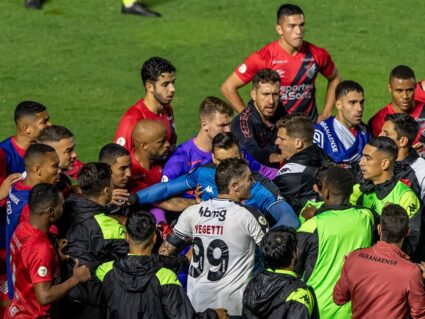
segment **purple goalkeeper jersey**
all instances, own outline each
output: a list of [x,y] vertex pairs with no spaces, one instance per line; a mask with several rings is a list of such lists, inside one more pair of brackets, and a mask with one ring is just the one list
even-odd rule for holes
[[194,142],[194,138],[193,138],[181,144],[180,144],[170,157],[166,163],[163,169],[163,174],[162,181],[164,182],[175,179],[180,176],[189,172],[200,165],[210,163],[212,160],[211,152],[205,152],[200,149],[196,146]]

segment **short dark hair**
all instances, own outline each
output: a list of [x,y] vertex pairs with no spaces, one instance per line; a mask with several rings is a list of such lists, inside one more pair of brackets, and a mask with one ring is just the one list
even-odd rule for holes
[[232,179],[241,176],[245,171],[247,167],[249,167],[246,161],[242,159],[232,158],[221,161],[217,167],[215,175],[215,180],[218,190],[219,194],[229,194],[229,185]]
[[62,126],[56,125],[52,125],[49,127],[47,127],[41,131],[40,135],[38,138],[38,143],[54,142],[58,142],[64,139],[65,139],[73,137],[73,133],[68,129]]
[[99,162],[92,162],[84,165],[80,170],[78,174],[78,183],[81,189],[82,194],[86,196],[99,196],[104,188],[109,186],[111,182],[111,168],[108,164]]
[[17,105],[16,110],[15,108],[14,119],[14,120],[17,125],[19,120],[25,117],[30,117],[28,116],[34,117],[39,113],[46,111],[46,107],[40,103],[33,101],[23,101]]
[[412,77],[415,81],[416,83],[416,79],[414,71],[408,66],[404,65],[398,65],[390,72],[389,81],[391,84],[391,80],[394,78],[405,80],[412,79]]
[[378,150],[387,154],[391,157],[393,163],[395,161],[398,155],[398,149],[397,145],[391,138],[384,136],[379,136],[371,139],[367,144],[378,149]]
[[140,244],[144,242],[152,236],[156,229],[156,221],[154,217],[150,212],[144,211],[136,211],[131,213],[128,218],[126,222],[126,226],[127,232],[129,237],[138,244]]
[[409,219],[406,210],[400,206],[396,204],[390,204],[385,206],[382,212],[380,219],[381,228],[382,232],[382,240],[388,243],[398,243],[407,235],[409,227]]
[[202,117],[209,117],[215,114],[216,113],[228,115],[230,118],[233,114],[233,110],[229,104],[221,99],[216,97],[211,96],[207,96],[200,104],[199,109],[199,116]]
[[176,71],[176,69],[169,61],[165,59],[160,57],[154,56],[145,61],[142,66],[141,71],[141,77],[144,86],[148,82],[152,83],[157,81],[161,74],[166,73],[172,73]]
[[279,84],[279,87],[281,81],[279,73],[274,70],[270,69],[262,69],[258,71],[257,71],[254,76],[252,82],[253,88],[257,90],[260,84],[264,84]]
[[29,195],[28,203],[31,214],[39,214],[41,213],[50,207],[54,208],[58,205],[61,193],[60,189],[57,185],[53,184],[43,183],[39,183],[32,188]]
[[113,143],[109,143],[102,147],[99,154],[99,161],[107,164],[111,166],[116,163],[117,159],[123,156],[130,156],[130,154],[128,150],[122,146],[118,144]]
[[328,188],[333,195],[341,196],[344,198],[349,199],[349,198],[353,191],[353,187],[355,183],[355,180],[353,175],[349,170],[337,165],[332,165],[327,168],[326,174],[325,181]]
[[300,114],[290,114],[277,121],[276,126],[278,129],[282,128],[286,128],[286,134],[292,138],[298,138],[306,142],[312,143],[313,139],[314,129],[314,125],[312,121],[304,115]]
[[261,252],[264,259],[264,263],[266,268],[277,269],[289,267],[296,251],[297,247],[297,242],[296,231],[292,228],[281,226],[270,230],[263,238],[260,245]]
[[358,83],[354,81],[350,80],[344,80],[338,84],[335,90],[335,95],[336,99],[339,99],[351,92],[356,92],[364,94],[364,90],[362,86]]
[[235,145],[239,147],[239,141],[238,139],[233,133],[229,132],[221,132],[223,133],[219,133],[213,138],[212,143],[212,148],[213,152],[216,148],[227,150],[231,149]]
[[33,164],[41,161],[47,153],[56,152],[54,148],[46,144],[36,143],[35,144],[31,144],[27,150],[26,150],[24,158],[25,166],[26,171],[29,172]]
[[299,6],[291,4],[284,4],[280,6],[277,11],[277,23],[279,23],[283,17],[288,16],[296,15],[300,14],[304,15],[303,11],[302,10]]
[[408,139],[409,146],[412,146],[419,131],[419,125],[413,117],[406,113],[396,113],[392,114],[387,114],[384,121],[389,121],[393,123],[395,132],[397,133],[397,140],[404,136]]

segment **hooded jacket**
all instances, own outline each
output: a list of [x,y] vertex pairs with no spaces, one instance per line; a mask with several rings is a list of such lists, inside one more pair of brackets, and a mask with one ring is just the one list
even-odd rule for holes
[[332,162],[332,160],[325,151],[315,144],[312,145],[301,151],[293,155],[278,172],[276,177],[273,181],[279,188],[281,194],[294,209],[298,214],[308,200],[312,200],[314,201],[319,199],[319,195],[313,191],[313,185],[316,184],[316,174],[318,169],[326,162]]
[[282,270],[275,270],[267,269],[254,277],[249,283],[244,291],[243,300],[243,314],[244,318],[280,318],[284,319],[289,318],[305,319],[310,318],[318,318],[316,301],[312,292],[305,283],[298,279],[294,272]]
[[130,254],[114,262],[114,261],[103,264],[96,270],[96,275],[103,283],[103,297],[107,307],[107,319],[130,319],[153,318],[157,319],[168,318],[216,318],[218,317],[215,311],[211,309],[207,309],[204,313],[196,313],[192,306],[177,277],[174,271],[178,272],[180,264],[175,257],[161,256],[154,254],[150,256],[130,255]]
[[[124,239],[125,229],[118,221],[106,215],[106,208],[78,194],[71,194],[64,206],[64,215],[60,227],[62,234],[65,234],[68,242],[65,253],[73,259],[78,259],[80,263],[89,267],[92,273],[92,278],[85,284],[79,284],[69,292],[69,296],[73,299],[96,306],[100,305],[100,283],[93,275],[99,265],[109,261],[118,259],[118,257],[126,255],[128,251],[128,246]],[[72,276],[72,265],[69,263],[66,268],[66,277]]]

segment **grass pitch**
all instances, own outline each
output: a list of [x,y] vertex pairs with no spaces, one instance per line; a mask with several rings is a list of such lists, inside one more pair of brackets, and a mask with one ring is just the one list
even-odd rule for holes
[[[197,108],[201,100],[208,95],[220,96],[220,84],[246,56],[277,38],[274,28],[276,8],[283,2],[271,0],[213,0],[151,0],[144,2],[164,15],[158,19],[121,15],[120,0],[91,0],[87,1],[49,0],[41,11],[31,11],[24,9],[23,0],[2,0],[0,4],[0,124],[0,139],[4,138],[14,133],[13,110],[20,101],[30,99],[42,102],[48,107],[53,122],[70,128],[75,133],[79,157],[84,161],[96,160],[99,148],[112,140],[118,122],[122,115],[144,92],[140,79],[140,66],[149,56],[158,55],[167,58],[177,67],[177,86],[174,106],[179,143],[196,134],[198,128]],[[425,79],[425,10],[421,0],[405,1],[392,0],[370,1],[362,0],[354,1],[309,0],[296,2],[305,11],[307,32],[305,39],[329,50],[343,78],[355,80],[364,85],[366,98],[366,120],[390,100],[386,89],[389,71],[398,64],[407,64],[415,70],[418,79]],[[318,107],[322,108],[326,82],[318,78]],[[247,101],[249,87],[241,91]]]

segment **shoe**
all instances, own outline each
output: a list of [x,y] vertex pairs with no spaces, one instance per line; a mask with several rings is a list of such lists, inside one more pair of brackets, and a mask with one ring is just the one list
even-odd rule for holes
[[41,0],[26,0],[25,3],[25,7],[28,9],[40,9],[42,8],[42,4]]
[[124,14],[135,14],[144,16],[149,17],[160,17],[161,15],[160,13],[153,11],[143,4],[138,2],[135,2],[132,6],[128,7],[122,6],[121,12]]

